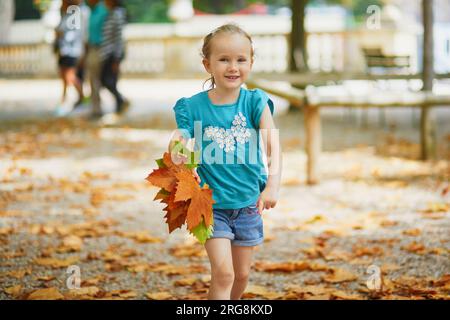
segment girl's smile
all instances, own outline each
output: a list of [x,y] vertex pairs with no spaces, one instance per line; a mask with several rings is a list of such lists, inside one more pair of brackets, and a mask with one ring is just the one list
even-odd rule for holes
[[234,81],[239,79],[239,76],[225,76],[225,78],[231,81]]

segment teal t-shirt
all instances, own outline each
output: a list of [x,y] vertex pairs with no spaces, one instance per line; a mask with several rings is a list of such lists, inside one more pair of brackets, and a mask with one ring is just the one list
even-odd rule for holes
[[259,89],[249,90],[241,88],[238,99],[235,103],[220,105],[213,104],[209,98],[206,90],[191,97],[179,99],[174,107],[175,116],[178,128],[186,139],[195,138],[195,149],[200,151],[200,162],[197,171],[202,181],[202,186],[205,182],[213,190],[214,208],[229,209],[235,209],[242,208],[255,203],[265,186],[267,178],[267,171],[264,165],[259,134],[259,123],[264,108],[268,105],[272,114],[274,110],[273,102],[269,98],[265,92]]
[[88,38],[89,44],[94,45],[101,45],[103,38],[103,26],[106,19],[109,13],[107,8],[101,0],[92,10],[89,21],[89,33]]

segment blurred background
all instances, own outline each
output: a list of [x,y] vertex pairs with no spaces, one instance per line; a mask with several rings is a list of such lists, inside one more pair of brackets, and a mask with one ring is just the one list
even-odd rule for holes
[[[55,54],[56,28],[61,28],[61,0],[0,0],[0,299],[204,299],[209,285],[208,262],[204,250],[183,229],[168,235],[161,204],[152,201],[156,191],[143,180],[156,166],[155,161],[166,151],[171,131],[176,128],[172,107],[179,98],[188,97],[208,88],[200,56],[203,36],[224,23],[235,22],[252,36],[256,54],[253,72],[245,86],[265,89],[275,103],[275,122],[280,131],[284,162],[279,201],[274,209],[264,213],[266,243],[255,254],[258,267],[244,298],[329,299],[448,299],[450,191],[450,0],[126,0],[122,2],[126,15],[122,36],[126,54],[118,66],[120,76],[116,87],[127,100],[119,114],[114,97],[104,86],[100,91],[102,117],[90,117],[92,98],[88,77],[76,74],[85,93],[82,100],[72,85],[61,103],[64,86],[59,56]],[[384,290],[374,295],[366,285],[368,265],[380,266],[384,277]],[[66,287],[67,273],[60,269],[80,267],[82,291]],[[326,267],[305,269],[298,259],[323,263]],[[282,273],[270,273],[272,262],[287,269]],[[92,12],[85,2],[81,2],[81,12]],[[302,266],[299,273],[292,266]]]
[[[198,58],[201,41],[206,32],[227,21],[235,21],[255,37],[255,45],[258,49],[254,72],[284,72],[288,70],[288,38],[291,31],[292,3],[297,1],[281,0],[262,1],[240,0],[233,1],[143,0],[128,0],[123,3],[127,11],[128,23],[124,32],[127,45],[127,57],[122,67],[125,75],[152,77],[180,76],[189,77],[196,73],[202,75],[203,70]],[[341,0],[310,0],[304,1],[305,11],[304,24],[308,54],[307,65],[312,72],[325,72],[366,71],[368,49],[380,49],[384,54],[408,56],[410,61],[404,68],[403,73],[416,73],[421,70],[423,53],[422,48],[423,31],[421,1]],[[2,0],[1,40],[2,46],[1,75],[5,77],[12,76],[56,76],[56,61],[48,45],[54,40],[54,31],[60,20],[61,0]],[[449,2],[445,0],[434,0],[434,39],[435,71],[439,73],[450,72],[449,44],[450,34]],[[368,20],[380,17],[378,22],[370,26]]]

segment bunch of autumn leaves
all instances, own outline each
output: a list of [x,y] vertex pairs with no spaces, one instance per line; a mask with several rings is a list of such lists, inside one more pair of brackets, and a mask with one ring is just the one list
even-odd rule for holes
[[[214,202],[212,195],[212,191],[206,183],[202,188],[192,173],[197,166],[198,153],[188,150],[181,142],[177,142],[171,151],[164,153],[163,158],[156,160],[158,168],[153,170],[146,179],[152,185],[161,188],[153,200],[159,200],[167,206],[162,210],[166,211],[165,218],[169,229],[169,233],[182,226],[186,223],[188,229],[203,245],[212,234],[213,230],[213,213],[212,206]],[[183,161],[179,161],[173,162],[172,155],[182,156]],[[181,158],[177,156],[177,161]]]

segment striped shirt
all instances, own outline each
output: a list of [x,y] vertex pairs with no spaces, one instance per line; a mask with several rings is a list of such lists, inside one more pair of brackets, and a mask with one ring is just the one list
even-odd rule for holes
[[106,19],[103,27],[102,40],[100,51],[100,57],[103,61],[112,56],[117,60],[121,60],[124,56],[125,47],[122,35],[123,28],[126,23],[126,10],[120,7],[116,7],[116,8],[112,10]]

